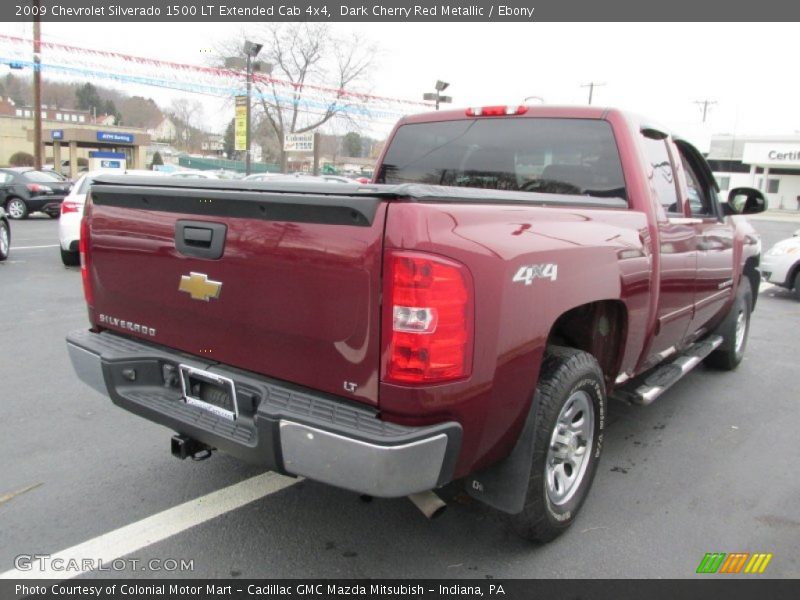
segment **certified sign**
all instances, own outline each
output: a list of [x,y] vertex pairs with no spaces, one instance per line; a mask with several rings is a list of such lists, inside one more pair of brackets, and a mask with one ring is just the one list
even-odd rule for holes
[[51,130],[51,139],[54,140],[61,140],[64,138],[64,134],[63,130]]
[[312,152],[314,149],[314,133],[304,133],[302,134],[286,134],[284,140],[284,151],[305,151]]
[[743,150],[743,155],[742,162],[745,164],[751,164],[781,167],[779,166],[795,167],[800,166],[800,144],[794,143],[745,143]]

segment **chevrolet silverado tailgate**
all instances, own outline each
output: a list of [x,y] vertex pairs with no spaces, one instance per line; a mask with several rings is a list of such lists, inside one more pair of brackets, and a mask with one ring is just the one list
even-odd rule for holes
[[222,182],[188,182],[151,178],[133,183],[108,176],[97,180],[92,188],[89,215],[89,278],[94,297],[91,317],[96,326],[140,338],[214,361],[370,404],[377,404],[382,241],[387,202],[352,184],[233,184]]

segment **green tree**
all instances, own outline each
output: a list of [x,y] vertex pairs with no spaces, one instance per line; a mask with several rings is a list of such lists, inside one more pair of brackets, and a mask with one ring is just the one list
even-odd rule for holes
[[80,110],[95,111],[99,114],[102,114],[104,105],[95,86],[90,83],[87,83],[76,89],[76,108]]
[[160,153],[161,152],[155,151],[153,155],[152,161],[150,165],[150,169],[152,170],[154,166],[162,165],[164,164],[163,159]]
[[234,159],[235,149],[235,119],[231,119],[225,131],[223,139],[223,150],[226,156],[230,159]]
[[11,155],[9,161],[9,165],[13,167],[25,167],[34,166],[34,156],[31,154],[23,151],[19,151]]
[[114,116],[115,121],[115,125],[122,125],[122,117],[120,113],[112,100],[106,100],[103,104],[103,108],[102,113]]
[[360,157],[362,150],[362,138],[357,132],[348,132],[343,139],[343,149],[346,156],[353,157]]

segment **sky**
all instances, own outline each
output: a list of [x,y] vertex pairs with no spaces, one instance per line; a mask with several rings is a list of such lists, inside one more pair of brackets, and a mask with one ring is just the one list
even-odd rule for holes
[[[358,33],[379,48],[364,92],[419,101],[439,78],[451,84],[445,93],[453,97],[453,107],[522,103],[526,97],[537,96],[549,104],[587,104],[589,82],[603,83],[594,90],[594,104],[628,109],[645,115],[702,144],[711,133],[780,135],[800,133],[799,79],[792,67],[798,30],[795,23],[531,23],[333,23],[334,32],[345,37]],[[42,35],[45,40],[192,64],[207,64],[209,53],[216,44],[245,35],[257,42],[257,23],[43,23]],[[209,129],[221,131],[233,113],[233,107],[212,97],[152,88],[135,88],[109,84],[130,93],[151,95],[163,106],[183,95],[202,101]],[[3,23],[3,31],[8,34],[31,36],[31,25]],[[362,124],[364,133],[386,135],[392,125],[388,122]],[[704,126],[701,110],[695,101],[713,100]]]

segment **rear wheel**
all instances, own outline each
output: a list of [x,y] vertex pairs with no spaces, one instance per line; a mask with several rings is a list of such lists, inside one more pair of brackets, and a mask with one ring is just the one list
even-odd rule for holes
[[10,198],[6,203],[6,211],[11,219],[25,219],[28,215],[28,208],[25,202],[21,198]]
[[743,358],[749,333],[752,298],[751,285],[746,277],[742,277],[736,296],[729,312],[715,332],[723,337],[723,343],[703,361],[710,367],[725,370],[732,370],[736,368]]
[[564,532],[573,522],[590,489],[601,453],[605,411],[605,391],[602,371],[592,355],[575,349],[550,346],[545,356],[537,389],[536,421],[538,425],[534,443],[534,452],[525,505],[521,513],[506,517],[514,531],[524,538],[536,542],[548,542]]
[[60,249],[61,258],[62,262],[65,266],[78,266],[80,263],[80,256],[78,252]]
[[0,221],[0,261],[4,261],[8,258],[10,246],[10,233],[8,225],[5,221]]

